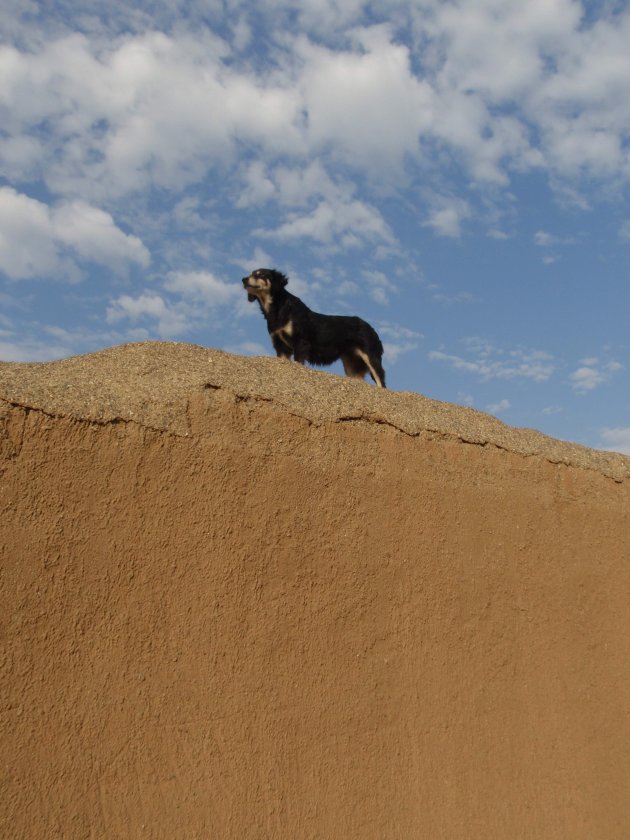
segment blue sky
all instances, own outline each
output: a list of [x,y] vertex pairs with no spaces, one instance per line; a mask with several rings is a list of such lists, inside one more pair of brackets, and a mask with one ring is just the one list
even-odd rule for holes
[[126,341],[157,339],[187,341],[246,354],[272,353],[259,307],[248,304],[239,279],[255,267],[277,267],[290,276],[290,289],[318,311],[359,314],[377,326],[386,347],[385,365],[390,387],[487,410],[512,425],[534,427],[556,437],[630,453],[630,338],[628,334],[630,230],[630,9],[627,3],[562,0],[392,0],[216,1],[138,3],[4,1],[0,15],[0,360],[45,360],[83,353]]

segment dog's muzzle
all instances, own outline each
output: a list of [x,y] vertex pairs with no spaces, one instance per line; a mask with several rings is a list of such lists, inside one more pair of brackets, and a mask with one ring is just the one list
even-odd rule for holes
[[256,296],[251,293],[248,289],[249,277],[244,277],[243,279],[242,277],[242,282],[245,289],[249,291],[247,296],[249,302],[254,302],[252,301],[256,300]]

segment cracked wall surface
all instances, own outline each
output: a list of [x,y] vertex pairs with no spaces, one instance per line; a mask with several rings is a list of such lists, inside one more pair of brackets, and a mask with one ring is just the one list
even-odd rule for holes
[[630,821],[630,472],[630,459],[552,440],[534,431],[512,429],[487,415],[410,394],[396,394],[271,359],[243,359],[185,344],[129,345],[52,364],[0,365],[0,678],[0,836],[15,838],[412,838],[625,838]]

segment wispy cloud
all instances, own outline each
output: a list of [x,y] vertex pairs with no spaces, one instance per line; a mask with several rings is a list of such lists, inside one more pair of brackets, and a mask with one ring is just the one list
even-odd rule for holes
[[418,332],[407,327],[389,323],[379,325],[379,332],[383,340],[385,352],[385,357],[386,361],[393,364],[403,355],[416,350],[424,336]]
[[381,271],[373,270],[364,270],[363,273],[370,296],[377,304],[386,305],[389,303],[391,296],[397,293],[397,286],[387,274]]
[[465,303],[471,303],[477,300],[473,294],[469,292],[458,292],[450,294],[443,292],[435,292],[432,296],[433,300],[439,303],[450,305]]
[[554,374],[555,366],[552,355],[542,351],[521,348],[505,351],[479,339],[475,338],[466,340],[469,352],[468,358],[436,350],[429,352],[429,358],[433,361],[444,363],[457,370],[476,375],[485,380],[500,379],[524,379],[540,382],[546,381]]
[[575,237],[562,237],[543,230],[538,230],[534,235],[534,241],[536,245],[543,248],[547,248],[562,245],[569,245],[575,243]]
[[0,324],[7,328],[0,328],[0,361],[17,362],[48,361],[63,358],[120,341],[121,337],[113,331],[83,327],[68,329],[47,325],[38,322],[22,323],[20,330],[13,329],[11,320],[0,317]]
[[498,414],[503,413],[511,408],[511,401],[504,398],[497,402],[486,405],[486,410],[492,414]]
[[543,230],[538,230],[534,235],[534,242],[536,246],[543,249],[542,262],[546,265],[552,265],[558,262],[560,258],[559,251],[561,247],[575,244],[576,241],[574,237],[567,236],[563,237]]
[[7,362],[21,362],[48,361],[65,357],[69,355],[69,346],[63,343],[33,339],[21,339],[14,341],[8,341],[0,337],[0,361]]
[[619,229],[619,237],[624,241],[630,241],[630,219],[628,219],[623,221]]

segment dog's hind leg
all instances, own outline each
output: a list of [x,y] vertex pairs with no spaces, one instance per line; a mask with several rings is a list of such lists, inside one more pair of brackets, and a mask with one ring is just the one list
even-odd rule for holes
[[308,342],[298,338],[293,340],[293,357],[294,361],[302,365],[305,365],[307,361],[311,361],[310,356],[310,347]]
[[385,373],[380,360],[376,357],[370,358],[369,354],[358,348],[355,348],[355,352],[363,364],[365,368],[370,374],[375,383],[378,387],[385,388]]
[[351,355],[342,355],[341,359],[344,369],[345,374],[349,377],[363,380],[368,370],[364,362],[360,359]]

